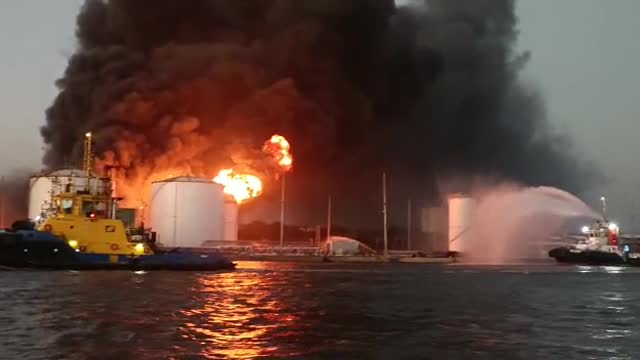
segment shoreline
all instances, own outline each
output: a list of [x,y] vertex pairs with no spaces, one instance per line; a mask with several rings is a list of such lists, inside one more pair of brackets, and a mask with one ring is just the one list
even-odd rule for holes
[[310,255],[279,255],[261,254],[259,255],[224,255],[232,261],[254,261],[277,262],[319,263],[321,262],[332,263],[390,263],[413,264],[448,264],[457,262],[454,258],[448,257],[395,257],[373,256],[332,256]]

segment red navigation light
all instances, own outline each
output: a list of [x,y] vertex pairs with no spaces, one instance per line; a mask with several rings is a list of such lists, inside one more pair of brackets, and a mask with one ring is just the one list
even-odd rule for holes
[[95,218],[95,213],[91,213],[90,216],[90,218]]

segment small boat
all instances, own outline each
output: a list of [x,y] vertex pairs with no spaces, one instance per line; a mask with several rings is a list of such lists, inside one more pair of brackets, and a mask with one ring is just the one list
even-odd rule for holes
[[159,250],[156,244],[154,232],[145,229],[142,225],[136,229],[127,229],[122,220],[116,218],[116,211],[119,198],[112,197],[112,183],[109,177],[96,181],[91,171],[90,150],[91,136],[88,132],[85,150],[85,168],[86,178],[83,185],[66,184],[60,192],[52,192],[51,207],[44,216],[36,221],[27,220],[15,222],[11,229],[0,231],[0,269],[91,270],[179,270],[202,271],[233,270],[236,265],[224,256],[178,248],[167,251]]

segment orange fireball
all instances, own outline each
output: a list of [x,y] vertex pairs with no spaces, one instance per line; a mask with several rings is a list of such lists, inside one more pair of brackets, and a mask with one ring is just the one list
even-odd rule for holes
[[[241,203],[249,199],[257,197],[262,193],[263,187],[262,182],[258,177],[248,174],[235,174],[233,169],[222,169],[213,180],[213,181],[224,186],[224,193],[234,197],[237,203]],[[262,150],[271,156],[281,171],[286,172],[292,170],[293,159],[290,153],[290,144],[283,136],[275,134],[264,143]]]
[[222,169],[213,180],[215,182],[223,185],[225,193],[234,197],[237,203],[239,203],[258,196],[262,193],[262,182],[258,177],[248,174],[234,174],[233,169]]
[[290,144],[283,136],[275,134],[267,141],[266,141],[262,150],[272,155],[277,163],[284,171],[288,171],[292,169],[293,159],[290,153]]

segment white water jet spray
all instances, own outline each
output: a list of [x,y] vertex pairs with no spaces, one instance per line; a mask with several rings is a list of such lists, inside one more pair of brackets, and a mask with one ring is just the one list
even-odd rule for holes
[[544,245],[554,233],[559,232],[570,220],[599,220],[603,217],[593,210],[582,201],[570,193],[551,187],[525,187],[507,184],[480,189],[472,192],[475,204],[468,236],[461,251],[464,262],[492,264],[501,264],[519,262],[525,259],[529,260],[546,258],[546,250]]

